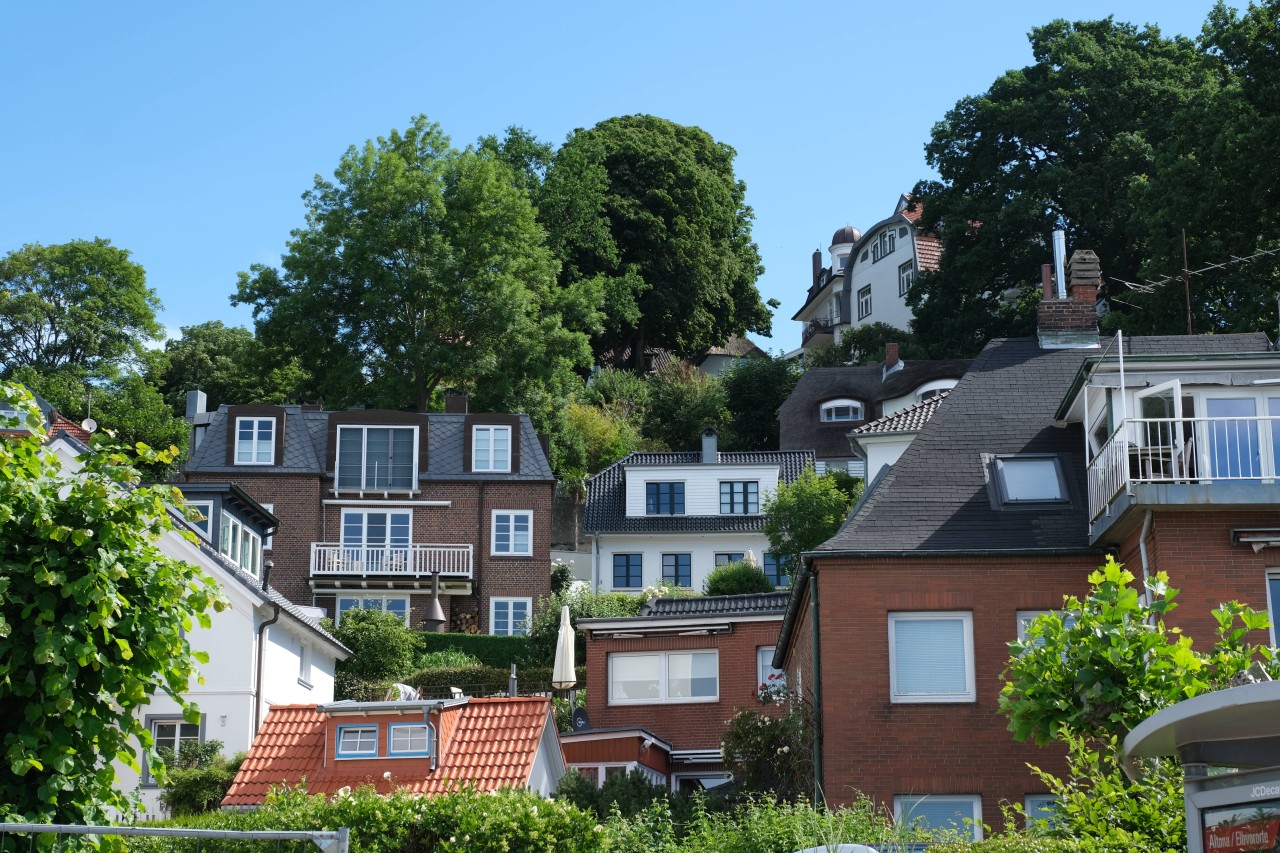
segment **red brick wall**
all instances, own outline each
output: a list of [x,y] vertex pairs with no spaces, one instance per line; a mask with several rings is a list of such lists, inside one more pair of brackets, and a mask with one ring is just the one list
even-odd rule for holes
[[[780,619],[771,621],[734,623],[732,633],[706,636],[660,637],[629,639],[587,639],[587,683],[600,686],[588,691],[588,708],[593,728],[642,727],[672,744],[675,749],[718,749],[727,722],[740,707],[747,707],[772,713],[780,713],[778,706],[763,706],[757,700],[757,647],[775,645],[781,623]],[[719,650],[719,702],[691,703],[608,705],[608,654],[618,652],[631,652],[710,649]]]

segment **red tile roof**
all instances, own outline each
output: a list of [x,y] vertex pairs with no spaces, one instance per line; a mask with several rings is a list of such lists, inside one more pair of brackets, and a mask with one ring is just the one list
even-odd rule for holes
[[941,240],[937,236],[916,234],[916,243],[917,265],[920,272],[936,272],[940,267],[940,261],[942,253]]
[[[397,788],[423,795],[444,793],[469,784],[484,792],[505,787],[524,787],[528,782],[551,711],[550,699],[543,697],[524,698],[470,699],[464,704],[444,708],[439,727],[437,768],[432,772],[428,758],[377,759],[333,761],[329,740],[330,721],[405,722],[407,717],[371,711],[366,718],[332,717],[314,705],[286,705],[271,707],[223,802],[224,806],[259,806],[273,787],[305,781],[308,792],[330,795],[343,788],[372,784],[379,793],[388,793]],[[391,779],[384,779],[383,772],[391,772]]]
[[91,434],[78,424],[66,418],[59,413],[55,411],[51,413],[48,431],[49,436],[53,437],[60,433],[65,433],[87,444],[90,442]]

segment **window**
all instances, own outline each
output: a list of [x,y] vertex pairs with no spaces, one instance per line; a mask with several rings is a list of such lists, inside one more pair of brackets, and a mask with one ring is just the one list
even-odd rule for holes
[[377,755],[378,725],[339,725],[337,729],[337,744],[336,757],[340,759],[345,758],[358,758],[373,757]]
[[1060,799],[1056,796],[1048,794],[1034,794],[1025,796],[1024,803],[1024,811],[1027,821],[1028,828],[1035,827],[1034,821],[1043,820],[1051,827],[1056,824],[1059,818]]
[[662,577],[663,581],[678,587],[687,588],[691,587],[691,553],[670,553],[662,555]]
[[863,420],[863,407],[860,402],[852,399],[833,399],[822,404],[820,410],[820,419],[822,423],[845,422]]
[[491,554],[498,556],[532,556],[531,532],[532,512],[521,510],[494,510],[492,514],[492,525]]
[[982,839],[981,812],[981,797],[976,795],[936,795],[898,795],[894,797],[894,821],[902,825],[913,825],[925,830],[935,832],[960,831],[976,840]]
[[872,307],[871,286],[868,285],[858,290],[857,295],[857,307],[859,320],[866,318],[872,313]]
[[[273,536],[268,535],[263,539],[263,548],[270,551],[273,547]],[[275,510],[274,503],[263,502],[259,505],[269,513],[273,515]]]
[[684,514],[684,490],[685,484],[681,482],[652,482],[646,484],[646,513],[650,515],[659,514]]
[[638,553],[613,554],[613,588],[638,588],[643,585],[642,574],[642,555]]
[[312,685],[312,652],[310,647],[305,642],[299,641],[299,661],[298,680],[300,684],[309,689]]
[[492,597],[490,601],[490,634],[500,636],[523,636],[527,634],[531,617],[532,599],[527,597]]
[[572,765],[571,769],[577,772],[595,788],[600,788],[606,780],[620,777],[624,777],[638,771],[653,785],[667,787],[667,779],[665,775],[658,771],[636,762],[626,763],[603,763],[580,765]]
[[890,700],[895,703],[975,702],[972,614],[967,612],[903,612],[889,614]]
[[763,569],[766,576],[776,587],[786,587],[790,585],[790,577],[788,560],[776,558],[771,552],[764,552]]
[[877,262],[895,251],[896,245],[896,232],[890,228],[885,231],[881,232],[871,248],[872,259],[873,263]]
[[838,255],[836,270],[843,272],[848,268],[850,255],[846,253]]
[[1280,624],[1280,569],[1270,569],[1266,575],[1268,607],[1271,624],[1270,630],[1271,634],[1271,642],[1273,647],[1280,646],[1280,640],[1277,636],[1278,628]]
[[404,572],[409,570],[409,547],[412,515],[410,511],[381,511],[343,510],[340,559],[344,562],[343,570],[366,573],[391,572]]
[[274,463],[275,439],[275,418],[258,418],[242,417],[236,419],[236,452],[235,461],[237,465],[270,465]]
[[416,480],[417,429],[413,427],[386,427],[338,426],[337,473],[337,488],[356,490],[395,490],[412,491]]
[[189,501],[187,505],[204,517],[199,520],[189,522],[200,534],[205,540],[211,540],[211,520],[213,513],[213,502],[209,501]]
[[772,667],[772,661],[775,651],[775,646],[765,646],[757,648],[757,683],[760,690],[785,691],[786,683],[785,671]]
[[681,651],[635,654],[609,654],[610,689],[610,704],[623,704],[649,702],[681,702],[714,701],[718,698],[718,651]]
[[1068,501],[1065,481],[1058,457],[1049,455],[994,456],[994,480],[996,484],[999,504],[1004,506],[1047,503]]
[[914,262],[908,261],[899,266],[898,272],[899,296],[907,296],[914,278]]
[[429,724],[423,723],[394,723],[389,725],[389,733],[388,756],[424,757],[432,755],[433,727]]
[[[147,726],[152,734],[155,750],[170,750],[175,756],[179,754],[183,745],[202,743],[201,725],[183,720],[180,716],[166,717],[147,718]],[[154,785],[155,781],[151,774],[144,755],[143,761],[142,774],[144,784]]]
[[472,456],[472,470],[476,472],[509,472],[511,468],[511,426],[474,426],[473,431]]
[[720,566],[732,562],[742,562],[745,558],[745,552],[717,552],[714,556],[714,566]]
[[759,512],[759,486],[757,481],[725,481],[720,483],[720,514],[755,514]]
[[224,505],[220,517],[219,552],[232,562],[256,577],[260,573],[261,563],[261,538],[238,519],[229,513]]
[[364,596],[339,596],[337,600],[336,617],[336,623],[341,624],[343,614],[351,610],[374,610],[393,613],[402,618],[407,627],[409,623],[409,600],[407,596],[392,596],[362,595]]

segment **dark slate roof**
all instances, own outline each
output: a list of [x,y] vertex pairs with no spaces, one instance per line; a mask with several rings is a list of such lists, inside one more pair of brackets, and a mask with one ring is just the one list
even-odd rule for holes
[[790,591],[782,592],[716,596],[666,597],[656,598],[646,603],[640,611],[640,616],[667,617],[717,615],[781,615],[786,609],[790,596]]
[[913,404],[890,415],[864,424],[852,430],[853,434],[884,434],[906,432],[918,432],[928,423],[944,399],[949,395],[949,391],[944,391],[933,397]]
[[[428,470],[418,472],[421,480],[553,480],[554,476],[528,415],[520,415],[520,468],[519,472],[473,474],[465,471],[463,453],[466,414],[432,413],[428,416]],[[306,474],[322,474],[332,470],[332,459],[327,447],[329,412],[303,408],[290,404],[282,407],[285,411],[285,437],[282,463],[275,466],[252,466],[253,473]],[[226,465],[227,408],[224,404],[214,413],[201,443],[184,469],[206,473],[245,474],[246,467]]]
[[[595,533],[612,532],[656,533],[663,532],[760,532],[763,528],[763,515],[717,515],[711,516],[671,515],[627,517],[625,510],[625,466],[695,464],[701,463],[701,452],[633,452],[589,479],[587,483],[587,502],[583,522],[584,530]],[[791,484],[813,460],[811,451],[755,451],[718,453],[719,464],[760,465],[780,465],[780,481]]]
[[[1085,358],[1100,353],[1097,349],[1041,350],[1035,339],[997,339],[989,343],[923,430],[863,501],[837,534],[816,552],[882,553],[1088,551],[1086,472],[1081,425],[1054,426],[1054,413]],[[1069,507],[995,509],[989,497],[982,454],[1020,453],[1062,453],[1073,498]],[[1259,335],[1129,338],[1126,349],[1134,354],[1243,353],[1266,350],[1266,337]]]
[[853,455],[848,442],[849,423],[824,424],[819,421],[821,403],[838,398],[852,398],[863,402],[871,419],[879,417],[884,400],[903,397],[928,382],[943,379],[959,379],[970,365],[969,360],[906,360],[902,368],[884,376],[880,365],[814,368],[805,372],[779,410],[780,446],[784,449],[812,449],[819,458],[849,457]]

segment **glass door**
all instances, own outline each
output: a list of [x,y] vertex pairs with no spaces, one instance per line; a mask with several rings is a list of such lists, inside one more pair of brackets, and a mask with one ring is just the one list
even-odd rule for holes
[[1250,397],[1210,397],[1205,400],[1208,425],[1210,474],[1213,478],[1234,479],[1259,479],[1262,475],[1262,453],[1257,416],[1257,399]]
[[344,557],[349,561],[362,562],[364,572],[399,572],[409,569],[409,553],[411,518],[410,512],[371,512],[346,510],[343,514],[342,542]]

